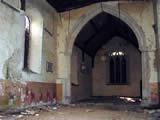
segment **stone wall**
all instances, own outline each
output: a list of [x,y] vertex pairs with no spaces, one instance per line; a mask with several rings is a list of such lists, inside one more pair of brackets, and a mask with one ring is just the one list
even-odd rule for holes
[[[72,100],[73,102],[79,100],[85,99],[91,96],[92,96],[92,61],[91,57],[89,57],[86,53],[85,56],[84,64],[86,67],[86,71],[83,72],[81,69],[82,65],[81,67],[82,59],[82,52],[79,48],[75,47],[74,46],[72,55],[71,60],[71,80],[72,85],[71,91],[72,95]],[[76,64],[72,64],[74,62],[76,62],[74,58],[73,60],[73,56],[77,56],[77,63],[77,71],[72,71],[75,69],[72,69],[72,68],[76,67],[76,66],[73,66]],[[75,79],[72,74],[76,74],[77,76],[77,80],[78,78],[77,83],[79,84],[76,84],[72,83],[72,81],[76,81],[72,79]]]
[[0,101],[0,109],[15,108],[22,108],[31,106],[35,106],[44,104],[48,104],[55,103],[56,101],[56,92],[58,85],[57,87],[55,83],[49,83],[31,82],[27,82],[23,84],[20,83],[16,81],[6,80],[1,80],[0,83],[0,87],[1,91],[0,96],[1,100]]
[[[71,57],[73,44],[78,34],[87,22],[102,11],[100,4],[98,3],[85,7],[67,12],[62,13],[58,15],[54,9],[44,0],[27,0],[26,6],[26,10],[33,8],[40,13],[43,18],[43,27],[44,25],[43,34],[42,59],[42,70],[40,74],[36,74],[31,72],[27,72],[23,70],[24,58],[24,17],[25,13],[22,11],[18,12],[19,10],[12,9],[6,5],[0,2],[0,24],[1,22],[0,28],[1,32],[0,37],[0,78],[1,83],[6,83],[7,79],[10,83],[14,82],[18,82],[20,86],[25,84],[26,86],[32,82],[34,86],[38,89],[37,84],[44,84],[46,91],[48,83],[56,84],[57,87],[54,87],[55,91],[49,94],[56,93],[57,99],[65,103],[69,103],[71,98],[71,91],[70,80]],[[114,16],[118,17],[127,24],[128,24],[135,33],[137,37],[140,49],[142,53],[142,67],[143,91],[144,99],[149,103],[157,103],[159,97],[155,96],[158,92],[153,93],[154,90],[158,91],[157,84],[158,81],[157,76],[157,64],[155,51],[156,49],[155,33],[153,28],[154,22],[153,6],[152,1],[123,2],[123,0],[120,4],[121,15],[119,16],[119,12],[117,2],[103,2],[103,10]],[[53,62],[53,73],[46,72],[46,62]],[[10,4],[19,9],[19,0],[5,0]],[[38,90],[32,91],[37,95]],[[0,96],[2,99],[6,97]],[[9,91],[6,95],[5,96],[8,96]],[[54,89],[50,86],[51,90]],[[47,93],[44,91],[44,95]]]
[[[141,93],[140,88],[140,80],[142,80],[142,75],[141,55],[137,48],[136,48],[130,43],[126,44],[126,43],[125,40],[119,37],[115,37],[112,39],[98,51],[96,56],[95,59],[95,63],[93,71],[93,96],[125,96],[136,97],[140,97]],[[122,51],[126,54],[127,66],[127,70],[126,74],[127,78],[127,84],[123,85],[108,85],[110,84],[109,69],[109,55],[104,62],[102,58],[106,53],[110,51]],[[123,43],[127,45],[122,49],[120,46],[120,44],[124,44]]]
[[[57,97],[60,102],[62,98],[62,84],[56,84],[57,59],[56,50],[57,43],[56,40],[56,34],[57,14],[55,10],[44,0],[27,0],[26,6],[26,10],[31,9],[35,10],[39,12],[43,18],[43,37],[42,54],[41,73],[39,74],[27,71],[24,71],[23,67],[24,63],[24,49],[25,39],[24,35],[25,31],[24,20],[24,16],[28,14],[23,11],[18,11],[9,7],[1,2],[0,3],[0,30],[3,31],[0,35],[0,80],[0,84],[2,87],[1,89],[0,102],[2,106],[5,103],[5,105],[9,105],[9,97],[12,93],[16,99],[12,104],[13,106],[19,104],[24,105],[30,105],[34,104],[35,105],[41,103],[41,102],[46,103],[50,102]],[[53,63],[53,73],[46,72],[46,62],[49,62]],[[12,6],[16,7],[16,3]],[[9,4],[12,5],[12,2]],[[3,102],[3,98],[4,100],[5,102]]]
[[[155,55],[156,47],[155,32],[153,28],[154,22],[154,18],[153,5],[152,1],[125,1],[127,2],[122,1],[121,3],[120,1],[120,16],[119,15],[118,3],[116,2],[104,2],[103,5],[103,11],[100,4],[99,3],[90,5],[86,7],[65,12],[60,14],[58,18],[57,31],[57,54],[58,58],[57,69],[57,78],[59,78],[60,82],[61,83],[67,86],[63,88],[63,94],[64,92],[63,98],[65,102],[65,99],[68,103],[67,98],[71,97],[70,89],[70,85],[66,83],[70,83],[70,58],[72,51],[73,44],[76,39],[77,36],[81,30],[85,25],[87,22],[100,13],[104,11],[116,17],[118,17],[127,24],[128,24],[135,34],[138,40],[139,46],[139,48],[142,53],[142,69],[143,91],[143,97],[144,103],[148,103],[147,104],[151,103],[151,96],[150,91],[153,91],[151,86],[150,88],[150,83],[156,83],[157,85],[158,80],[157,75],[158,71],[157,73],[156,53]],[[155,103],[153,102],[153,104],[157,104]]]

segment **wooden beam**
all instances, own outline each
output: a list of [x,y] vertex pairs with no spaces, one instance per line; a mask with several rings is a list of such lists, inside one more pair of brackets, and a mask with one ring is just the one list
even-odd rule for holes
[[90,20],[90,24],[91,24],[95,31],[96,32],[98,32],[98,29],[96,25],[93,21],[94,20]]
[[86,41],[84,44],[85,47],[87,47],[90,42],[97,36],[102,32],[107,29],[105,28],[108,27],[109,23],[110,22],[108,22],[104,24],[103,27],[94,34],[87,40]]
[[[48,3],[58,11],[56,12],[62,12],[69,11],[75,9],[81,8],[95,3],[102,2],[119,1],[117,0],[80,0],[82,1],[78,0],[47,0]],[[150,0],[118,0],[124,2],[126,1],[127,3],[127,1],[132,2],[130,1],[137,2],[142,1],[146,2]]]

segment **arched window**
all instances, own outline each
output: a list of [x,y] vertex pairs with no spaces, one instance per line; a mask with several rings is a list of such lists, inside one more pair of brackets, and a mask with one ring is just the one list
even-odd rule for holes
[[116,83],[120,83],[121,82],[120,79],[120,71],[121,73],[120,68],[121,65],[120,58],[118,55],[116,58],[115,65],[116,63],[116,75],[115,73],[116,77]]
[[30,34],[30,29],[31,25],[30,27],[30,21],[28,16],[25,16],[25,46],[24,44],[25,48],[24,52],[25,50],[24,57],[24,68],[25,70],[28,69],[28,62],[29,52],[29,48]]
[[110,55],[109,67],[110,77],[110,84],[127,84],[127,76],[126,69],[127,71],[126,66],[127,68],[126,54],[124,52],[120,51],[114,51],[116,52],[112,52]]
[[24,66],[25,70],[29,70],[31,72],[40,74],[41,73],[42,57],[42,52],[43,30],[43,18],[40,13],[37,9],[26,9],[26,15],[28,16],[25,16],[25,49]]
[[21,4],[21,10],[24,10],[25,12],[25,0],[20,0]]
[[113,58],[111,58],[110,61],[110,83],[114,84],[115,82],[115,73],[112,71],[116,71],[114,70],[115,66]]
[[127,83],[127,80],[126,73],[127,75],[126,70],[126,60],[124,56],[122,58],[121,65],[122,79],[122,83]]

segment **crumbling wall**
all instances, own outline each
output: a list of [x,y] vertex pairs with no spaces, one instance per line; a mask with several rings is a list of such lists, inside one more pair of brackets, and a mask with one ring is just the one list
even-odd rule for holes
[[[31,72],[23,70],[24,62],[24,58],[25,30],[24,16],[27,15],[24,11],[19,11],[15,10],[0,2],[0,30],[2,31],[0,35],[0,77],[1,93],[0,97],[1,97],[0,103],[1,107],[6,106],[23,107],[26,105],[36,105],[42,103],[47,103],[52,101],[56,98],[56,94],[57,90],[62,88],[56,82],[56,62],[57,64],[56,48],[57,44],[56,39],[56,34],[57,14],[55,10],[44,0],[26,0],[26,10],[34,8],[39,11],[43,18],[43,34],[42,57],[42,70],[40,74],[38,74]],[[47,61],[53,63],[53,72],[46,72],[46,65]],[[16,103],[15,102],[9,103],[10,99],[15,99]],[[13,3],[13,7],[19,6]],[[12,6],[12,1],[8,3]],[[59,100],[61,100],[61,96],[59,96]],[[2,100],[5,99],[5,102]],[[11,98],[8,96],[12,96]]]
[[[155,32],[153,27],[154,23],[153,5],[152,1],[120,1],[120,14],[119,16],[118,2],[112,2],[114,1],[110,2],[103,2],[103,9],[101,8],[101,4],[99,3],[94,4],[81,8],[74,10],[68,11],[60,14],[58,18],[57,31],[57,60],[58,58],[57,67],[57,77],[61,79],[60,83],[66,84],[70,82],[70,78],[67,76],[70,76],[70,69],[69,56],[70,56],[72,52],[72,48],[77,35],[87,22],[98,13],[101,13],[98,11],[107,11],[117,17],[118,17],[128,24],[135,33],[137,37],[139,43],[139,47],[140,51],[144,51],[142,53],[143,60],[142,58],[142,70],[143,76],[142,74],[143,82],[143,94],[145,98],[146,99],[151,103],[150,99],[151,97],[150,91],[155,91],[148,84],[153,83],[157,84],[157,74],[155,50],[156,50]],[[65,96],[70,97],[70,86],[68,85],[68,86],[63,88],[63,92],[67,91],[66,95],[63,95],[65,99]],[[157,95],[156,102],[158,97]],[[157,90],[156,93],[154,94],[157,94]]]
[[[153,27],[154,23],[153,6],[152,1],[144,2],[146,1],[127,2],[123,2],[123,0],[120,4],[120,10],[130,17],[140,26],[143,31],[144,32],[147,46],[147,48],[155,48],[155,35]],[[88,17],[88,19],[92,19],[89,15],[85,14],[95,8],[97,8],[97,12],[99,9],[100,8],[96,7],[101,5],[98,3],[89,6],[74,10],[69,11],[62,13],[61,14],[58,21],[57,32],[58,46],[59,44],[58,51],[65,51],[65,45],[70,48],[66,51],[72,51],[72,49],[70,43],[74,44],[72,43],[72,37],[70,40],[69,38],[72,34],[73,32],[77,31],[77,28],[75,27],[79,26],[80,22],[77,23],[78,20],[81,20],[82,23],[87,19],[83,19],[83,18]],[[104,6],[107,5],[118,9],[118,3],[116,2],[104,2],[103,4]],[[110,10],[108,10],[114,13],[114,11],[115,11],[116,14],[116,10]],[[122,16],[116,15],[121,19]],[[105,10],[105,6],[103,9]],[[96,12],[95,10],[94,12]],[[125,19],[127,19],[126,17]]]
[[[72,96],[72,100],[73,102],[79,100],[85,99],[91,96],[92,96],[92,58],[90,57],[86,54],[85,53],[84,64],[83,64],[86,68],[85,71],[82,71],[81,67],[82,67],[82,51],[78,48],[75,46],[74,45],[73,51],[72,58],[71,56],[71,81],[75,81],[72,79],[75,79],[72,74],[76,74],[77,76],[77,84],[75,84],[71,82],[72,86],[71,90]],[[76,64],[72,64],[73,62],[77,62],[77,70],[73,69],[72,68],[76,67],[76,66],[73,66]],[[73,59],[73,56],[77,56],[77,61],[74,60],[76,59]],[[73,71],[74,70],[76,71]]]

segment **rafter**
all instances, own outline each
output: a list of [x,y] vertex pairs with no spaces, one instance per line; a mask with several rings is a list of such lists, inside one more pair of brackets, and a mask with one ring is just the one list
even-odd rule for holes
[[[47,0],[48,3],[52,5],[51,6],[55,8],[57,11],[58,12],[62,12],[69,11],[69,10],[81,8],[95,3],[102,2],[117,1],[119,0],[116,0]],[[148,0],[120,0],[121,1],[150,1]]]
[[86,41],[84,44],[85,47],[87,47],[90,42],[102,32],[106,30],[106,26],[107,27],[111,26],[111,21],[110,23],[111,18],[109,17],[110,20],[104,24],[102,28],[99,29],[96,33],[97,34],[94,34],[87,40]]
[[93,55],[92,55],[85,49],[75,42],[74,45],[80,49],[81,51],[85,52],[88,56],[93,57]]

